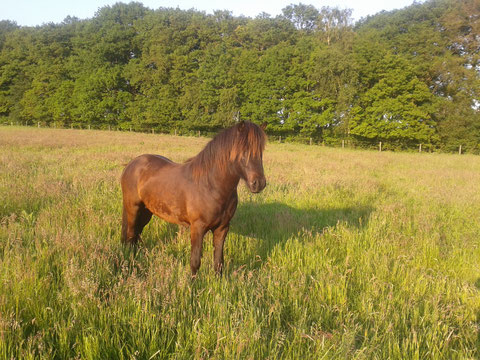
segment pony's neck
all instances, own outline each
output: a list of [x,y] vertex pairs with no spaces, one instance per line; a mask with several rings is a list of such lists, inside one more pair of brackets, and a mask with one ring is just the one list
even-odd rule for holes
[[219,192],[225,196],[234,191],[238,185],[241,177],[241,171],[237,160],[231,160],[231,152],[233,149],[226,148],[220,149],[223,151],[218,151],[219,149],[212,149],[212,145],[207,145],[197,156],[187,161],[187,166],[189,167],[193,181],[200,186],[206,187],[208,191]]
[[229,161],[226,166],[219,166],[219,164],[215,164],[211,170],[208,175],[208,182],[212,187],[214,191],[219,191],[222,195],[226,195],[230,194],[235,191],[238,185],[241,178],[241,173],[238,164],[234,161]]

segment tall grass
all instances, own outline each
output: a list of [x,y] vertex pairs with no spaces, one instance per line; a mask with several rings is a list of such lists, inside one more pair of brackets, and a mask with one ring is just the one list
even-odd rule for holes
[[239,189],[240,203],[226,243],[224,277],[214,277],[211,235],[205,237],[203,262],[197,279],[191,282],[189,267],[189,232],[154,218],[144,231],[141,247],[136,253],[120,244],[121,193],[118,180],[124,164],[140,153],[158,153],[180,162],[197,153],[209,139],[112,132],[1,127],[0,132],[0,346],[0,358],[33,359],[160,359],[164,358],[269,359],[453,359],[480,358],[480,288],[480,158],[473,156],[383,153],[275,143],[268,144],[263,160],[268,183],[263,193],[252,196],[242,184]]

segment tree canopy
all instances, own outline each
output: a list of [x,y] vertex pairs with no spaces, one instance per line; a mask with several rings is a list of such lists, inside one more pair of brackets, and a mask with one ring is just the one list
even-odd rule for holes
[[121,3],[101,8],[90,20],[68,17],[60,24],[46,24],[35,27],[22,27],[8,20],[0,21],[0,120],[62,125],[129,128],[165,132],[216,131],[241,119],[267,124],[267,133],[336,144],[344,139],[366,147],[382,141],[398,149],[428,144],[437,149],[451,150],[461,145],[469,152],[480,152],[480,35],[480,0],[431,0],[398,10],[376,14],[353,23],[350,10],[326,7],[320,9],[302,3],[289,5],[276,17],[263,13],[254,18],[236,17],[227,11],[206,12],[168,8],[150,9],[137,2]]

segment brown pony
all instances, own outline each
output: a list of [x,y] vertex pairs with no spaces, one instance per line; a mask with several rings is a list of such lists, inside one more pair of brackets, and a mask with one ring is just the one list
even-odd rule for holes
[[214,265],[216,273],[221,273],[223,266],[223,248],[225,239],[229,229],[229,224],[236,210],[238,200],[237,187],[240,179],[244,179],[250,191],[256,194],[266,187],[262,159],[266,140],[266,136],[262,128],[250,122],[241,122],[223,131],[210,141],[198,155],[181,164],[175,163],[160,155],[144,154],[134,159],[126,166],[121,177],[123,199],[122,240],[126,243],[136,244],[144,227],[150,220],[153,214],[169,222],[189,226],[191,234],[191,256],[190,263],[192,275],[196,274],[200,266],[203,238],[208,231],[212,231],[214,248]]

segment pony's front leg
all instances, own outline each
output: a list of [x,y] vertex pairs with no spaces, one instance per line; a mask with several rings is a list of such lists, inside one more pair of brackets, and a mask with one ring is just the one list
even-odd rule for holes
[[192,277],[196,276],[196,274],[200,266],[201,262],[202,251],[203,239],[206,231],[204,227],[196,224],[192,224],[190,228],[191,236],[191,254],[190,265],[191,269]]
[[215,271],[218,275],[222,275],[224,260],[223,254],[223,250],[225,239],[229,230],[229,225],[224,226],[216,228],[213,232],[214,257],[214,267]]

